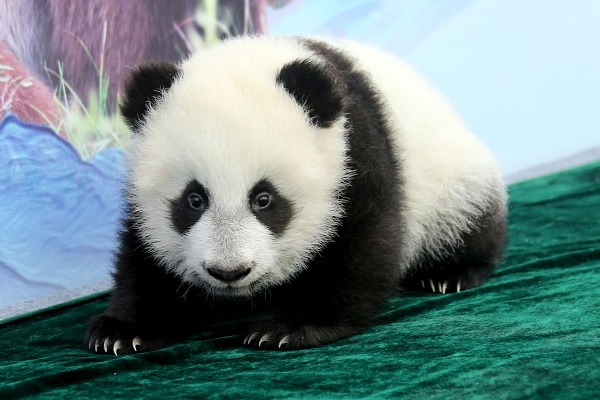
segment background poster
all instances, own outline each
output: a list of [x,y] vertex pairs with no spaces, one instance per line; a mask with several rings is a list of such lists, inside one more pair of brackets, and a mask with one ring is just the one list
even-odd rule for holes
[[[119,90],[130,69],[142,63],[159,60],[176,62],[197,49],[239,34],[312,35],[354,39],[382,47],[409,61],[438,87],[457,109],[474,133],[485,141],[498,156],[509,181],[600,157],[600,48],[596,45],[600,32],[600,3],[593,1],[539,0],[530,1],[458,0],[454,1],[336,0],[147,0],[142,2],[43,0],[32,1],[2,0],[0,10],[0,320],[110,288],[110,265],[120,217],[129,133],[116,113]],[[530,168],[551,163],[540,170]]]

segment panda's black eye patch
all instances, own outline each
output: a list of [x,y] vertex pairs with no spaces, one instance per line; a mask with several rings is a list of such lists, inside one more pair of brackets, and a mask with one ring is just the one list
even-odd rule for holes
[[183,234],[187,233],[191,228],[200,218],[207,209],[209,205],[209,198],[207,190],[197,180],[192,180],[186,187],[178,198],[171,200],[171,218],[173,226],[178,233]]
[[250,208],[258,220],[276,235],[281,235],[284,231],[289,223],[293,214],[292,203],[286,198],[267,180],[261,180],[250,190],[249,197]]

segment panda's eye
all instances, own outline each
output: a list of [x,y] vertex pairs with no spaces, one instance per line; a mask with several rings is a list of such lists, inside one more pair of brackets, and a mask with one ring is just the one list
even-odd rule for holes
[[203,210],[205,207],[205,202],[202,196],[197,193],[193,192],[195,193],[190,193],[187,198],[188,203],[191,208],[197,210]]
[[253,205],[254,210],[257,211],[263,210],[267,208],[271,205],[272,201],[272,197],[269,193],[265,192],[260,192],[255,198]]

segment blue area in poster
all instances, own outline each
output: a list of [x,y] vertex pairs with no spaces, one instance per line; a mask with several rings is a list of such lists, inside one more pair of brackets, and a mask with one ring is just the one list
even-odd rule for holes
[[104,150],[87,162],[82,160],[73,147],[48,128],[24,123],[9,114],[0,125],[0,308],[6,306],[109,279],[112,254],[115,248],[118,223],[122,210],[122,191],[124,175],[123,152],[115,149]]

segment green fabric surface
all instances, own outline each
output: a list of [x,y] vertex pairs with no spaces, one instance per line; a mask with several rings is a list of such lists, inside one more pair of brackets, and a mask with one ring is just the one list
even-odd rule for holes
[[184,342],[151,353],[117,357],[96,355],[81,346],[88,319],[105,308],[106,297],[28,317],[0,327],[0,398],[24,396],[51,398],[294,398],[362,398],[367,397],[508,399],[527,398],[600,398],[600,162],[584,167],[514,185],[510,189],[509,244],[505,260],[483,287],[450,295],[404,293],[391,300],[389,306],[363,334],[324,347],[292,352],[260,351],[242,347],[242,329],[226,325],[214,326]]

